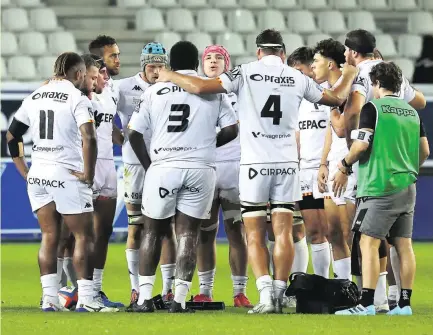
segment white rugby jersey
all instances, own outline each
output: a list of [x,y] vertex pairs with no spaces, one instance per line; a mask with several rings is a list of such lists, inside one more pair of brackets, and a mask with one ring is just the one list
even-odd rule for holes
[[[128,124],[134,111],[140,103],[140,97],[150,85],[141,78],[140,73],[138,73],[134,76],[118,80],[117,82],[120,95],[118,106],[118,113],[121,120],[123,131],[124,131],[125,141],[122,147],[122,159],[124,163],[131,164],[141,164],[132,149],[127,136],[127,130]],[[150,133],[145,133],[144,138],[147,146],[150,142]]]
[[313,103],[318,102],[322,96],[323,89],[310,78],[306,76],[299,71],[284,64],[279,56],[267,55],[260,60],[238,66],[229,72],[224,73],[219,77],[224,88],[229,93],[234,92],[238,96],[237,108],[239,113],[241,154],[241,164],[288,162],[298,162],[297,146],[295,133],[297,126],[299,106],[303,98]]
[[[223,128],[237,123],[237,118],[229,100],[225,94],[196,95],[188,93],[179,87],[171,83],[157,83],[151,87],[143,94],[139,112],[133,114],[128,127],[143,134],[150,131],[151,135],[150,154],[152,165],[162,164],[175,167],[190,168],[215,165],[216,147],[215,125]],[[198,76],[195,70],[177,71],[184,74]]]
[[96,129],[97,133],[98,155],[98,159],[106,159],[113,160],[113,144],[112,140],[113,126],[113,121],[116,109],[112,108],[112,102],[106,99],[103,99],[102,95],[94,94],[93,92],[91,103],[92,103],[95,122]]
[[298,125],[300,145],[300,169],[315,168],[319,168],[323,150],[326,134],[327,126],[329,122],[328,107],[326,106],[311,103],[304,99],[301,103],[299,109],[299,116]]
[[[216,148],[216,162],[231,161],[235,160],[239,161],[241,156],[240,139],[239,133],[235,139],[220,147]],[[237,97],[233,92],[227,95],[230,102],[236,113],[236,117],[238,118],[237,107]],[[219,132],[220,128],[217,126],[217,133]]]
[[83,171],[82,139],[79,127],[85,123],[94,122],[93,110],[89,99],[85,96],[68,80],[50,80],[48,84],[42,86],[36,90],[30,95],[24,99],[23,103],[14,116],[17,120],[29,126],[29,129],[33,143],[32,150],[32,163],[57,164],[76,171]]

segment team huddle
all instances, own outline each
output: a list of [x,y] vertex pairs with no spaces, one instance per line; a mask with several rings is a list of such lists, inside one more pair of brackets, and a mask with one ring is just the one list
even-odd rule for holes
[[[221,210],[228,241],[234,306],[249,308],[248,314],[282,313],[283,307],[294,307],[297,299],[285,296],[290,273],[307,272],[310,242],[314,274],[328,278],[331,264],[336,278],[351,279],[355,275],[361,294],[358,306],[336,313],[341,315],[412,314],[410,299],[415,272],[415,260],[411,243],[416,178],[420,166],[428,156],[428,142],[416,110],[425,108],[424,96],[409,85],[396,65],[382,60],[373,35],[364,29],[348,32],[344,45],[333,39],[322,40],[313,48],[301,47],[288,56],[279,31],[267,28],[256,37],[257,61],[230,68],[230,55],[222,45],[209,46],[202,53],[203,78],[198,75],[199,51],[191,42],[179,41],[169,52],[158,42],[146,43],[140,58],[140,71],[133,77],[113,81],[120,70],[120,51],[114,38],[100,35],[89,44],[89,54],[64,53],[55,61],[53,77],[24,100],[15,115],[7,135],[9,149],[18,170],[26,180],[32,209],[37,215],[42,234],[39,262],[43,294],[40,308],[44,311],[64,311],[57,292],[69,280],[78,290],[77,312],[117,312],[124,304],[110,301],[102,289],[102,279],[116,206],[117,181],[113,155],[113,144],[121,145],[124,168],[125,200],[128,217],[126,256],[131,286],[130,304],[125,311],[142,313],[155,312],[154,287],[158,264],[163,278],[162,298],[173,314],[195,312],[185,306],[196,265],[201,291],[192,299],[196,302],[212,302],[216,263],[216,238]],[[248,262],[252,268],[260,298],[254,307],[246,296]],[[22,134],[31,131],[33,141],[32,164],[29,169],[24,159]],[[113,122],[117,112],[123,129],[118,129]],[[389,139],[390,131],[401,135],[399,140]]]

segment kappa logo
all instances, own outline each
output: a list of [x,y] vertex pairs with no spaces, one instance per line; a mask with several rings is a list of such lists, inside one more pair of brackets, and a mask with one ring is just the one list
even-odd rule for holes
[[170,195],[170,191],[162,187],[160,187],[159,190],[159,194],[160,198],[165,198],[169,193]]
[[93,206],[88,202],[87,201],[84,207],[85,208],[90,208]]
[[258,171],[254,170],[256,169],[250,168],[249,169],[249,178],[250,180],[254,178],[258,175]]
[[237,66],[230,71],[225,73],[231,81],[235,81],[237,78],[241,76],[241,66]]
[[141,87],[139,85],[135,85],[132,89],[134,91],[143,91]]

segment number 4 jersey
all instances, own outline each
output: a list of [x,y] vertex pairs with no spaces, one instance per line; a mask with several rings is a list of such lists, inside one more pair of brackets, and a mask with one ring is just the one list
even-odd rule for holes
[[231,71],[223,74],[219,78],[222,85],[228,93],[234,92],[238,98],[237,106],[240,124],[241,164],[271,163],[286,162],[298,162],[298,157],[295,133],[297,126],[299,110],[299,106],[303,98],[313,103],[317,103],[321,99],[323,89],[312,80],[299,71],[284,64],[280,57],[270,55],[262,58],[261,60],[238,66]]
[[[237,118],[229,100],[225,94],[214,94],[198,96],[187,92],[171,83],[157,83],[146,90],[142,97],[139,113],[133,113],[128,127],[143,134],[151,133],[150,155],[153,165],[159,164],[170,165],[174,167],[189,168],[208,166],[215,166],[216,142],[215,126],[223,128],[237,123]],[[198,76],[195,71],[190,70],[177,72],[189,75]]]
[[68,80],[51,80],[49,83],[40,87],[24,100],[21,106],[14,116],[19,121],[29,126],[33,143],[32,152],[32,160],[33,164],[37,162],[48,164],[57,164],[73,170],[82,171],[83,167],[82,145],[81,134],[78,128],[83,124],[89,122],[94,122],[94,117],[91,103],[89,99],[85,96]]

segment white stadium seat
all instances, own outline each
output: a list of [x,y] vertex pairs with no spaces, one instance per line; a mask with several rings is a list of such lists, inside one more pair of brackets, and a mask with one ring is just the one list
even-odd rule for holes
[[252,62],[257,61],[257,57],[255,56],[246,56],[242,57],[239,57],[234,60],[234,64],[235,66],[245,64]]
[[257,33],[251,33],[247,35],[246,35],[245,39],[246,49],[247,54],[254,55],[257,49],[256,40],[256,38],[259,33],[260,32],[255,32]]
[[223,32],[227,30],[222,12],[218,9],[204,9],[198,11],[197,16],[197,25],[200,31],[212,33],[216,33]]
[[10,58],[8,62],[8,71],[11,78],[18,80],[34,80],[37,76],[35,64],[32,58],[28,56],[16,56]]
[[2,32],[1,35],[1,55],[4,56],[9,56],[14,55],[18,53],[18,45],[16,35],[10,32]]
[[38,7],[42,5],[40,1],[41,0],[14,0],[13,2],[19,7],[30,7],[28,8],[34,7]]
[[1,0],[1,7],[6,7],[11,5],[11,0]]
[[353,12],[348,14],[348,30],[360,29],[364,29],[369,31],[373,33],[377,31],[377,30],[374,18],[371,12],[365,11],[359,11],[357,12]]
[[44,34],[40,32],[26,32],[20,34],[19,39],[19,44],[20,52],[26,55],[35,56],[39,56],[43,55],[47,53],[47,44],[46,39]]
[[252,32],[256,30],[256,26],[252,12],[248,10],[243,9],[239,9],[234,11],[229,12],[228,17],[228,22],[229,28],[233,31],[241,33],[248,33]]
[[345,11],[348,10],[354,10],[358,8],[358,4],[357,4],[356,0],[330,0],[330,5],[331,7],[336,9]]
[[288,14],[288,24],[289,30],[297,33],[306,34],[314,33],[318,31],[312,12],[304,10],[300,10],[298,11],[290,11]]
[[40,57],[37,61],[37,70],[41,78],[46,79],[47,79],[53,76],[54,70],[54,64],[56,60],[56,57],[48,56],[44,56],[46,57]]
[[29,27],[29,23],[26,9],[18,8],[9,8],[2,11],[2,23],[7,31],[26,31]]
[[369,10],[387,10],[388,8],[387,0],[359,0],[360,7]]
[[222,8],[227,9],[232,8],[236,8],[238,7],[237,0],[209,0],[209,4],[213,7],[218,8]]
[[298,8],[298,5],[297,0],[270,0],[269,2],[271,7],[272,7],[276,9],[289,9]]
[[418,10],[418,7],[415,0],[390,0],[390,3],[391,7],[398,11],[414,10]]
[[74,36],[69,32],[57,32],[51,33],[48,37],[48,44],[49,50],[52,54],[56,55],[60,55],[64,52],[76,52],[77,48]]
[[176,8],[172,9],[168,9],[167,16],[166,23],[168,28],[175,31],[180,32],[190,32],[196,29],[193,16],[191,11],[187,9],[181,8]]
[[[9,75],[8,74],[6,65],[4,60],[3,57],[1,57],[0,62],[0,78],[3,80],[7,78],[8,78]],[[4,127],[5,127],[6,123],[5,120],[2,119],[1,126]],[[1,113],[1,117],[4,118],[5,118],[3,113]],[[3,129],[1,130],[5,130],[7,129]]]
[[212,38],[208,33],[194,32],[195,33],[190,33],[186,35],[185,39],[193,43],[198,49],[201,55],[206,47],[214,44],[212,40]]
[[149,5],[159,8],[173,8],[178,7],[178,4],[176,0],[149,0]]
[[162,31],[166,30],[165,25],[163,18],[162,13],[159,9],[151,8],[145,8],[147,9],[142,9],[137,12],[136,17],[136,29],[140,31]]
[[239,6],[243,8],[256,9],[263,9],[268,7],[267,1],[265,0],[239,0]]
[[405,58],[395,58],[397,59],[393,59],[392,61],[401,68],[403,75],[410,81],[411,81],[415,70],[415,65],[413,61],[409,59]]
[[117,0],[117,6],[121,7],[132,8],[140,8],[145,6],[146,4],[146,0]]
[[409,13],[408,20],[408,32],[414,34],[433,34],[433,17],[431,13],[429,12],[416,12],[414,13]]
[[208,0],[179,0],[179,4],[183,7],[190,8],[205,8],[208,6],[207,1]]
[[398,44],[399,56],[407,58],[416,59],[421,56],[423,45],[423,39],[420,35],[416,35],[404,34],[403,35],[399,35],[398,40]]
[[284,17],[281,11],[277,10],[269,9],[267,10],[261,11],[258,15],[258,27],[261,31],[262,30],[270,28],[273,28],[281,32],[286,30],[286,26],[285,22]]
[[420,0],[420,4],[422,5],[422,8],[428,10],[433,11],[433,1],[429,0]]
[[313,34],[308,36],[307,39],[307,46],[312,47],[313,47],[319,42],[326,39],[332,38],[333,37],[327,34],[323,34],[319,33],[320,34]]
[[155,36],[155,40],[163,45],[167,52],[169,52],[172,46],[176,43],[182,40],[181,35],[175,32],[163,32],[159,33]]
[[38,31],[48,32],[49,31],[54,31],[58,30],[58,26],[57,17],[53,9],[49,8],[41,8],[37,9],[30,10],[30,23],[33,28]]
[[286,47],[286,54],[289,55],[296,49],[302,46],[304,46],[304,42],[302,36],[298,35],[299,34],[287,33],[283,33],[282,36],[284,42]]
[[338,34],[348,31],[345,23],[344,18],[342,13],[338,11],[322,11],[317,16],[318,21],[318,25],[321,31],[325,33],[332,34]]
[[303,8],[311,10],[316,10],[329,8],[329,7],[326,0],[300,0],[300,4],[301,4]]
[[380,51],[384,58],[385,59],[387,59],[391,57],[396,57],[397,55],[397,50],[393,39],[391,35],[387,34],[377,34],[375,35],[376,41],[376,48]]
[[242,38],[239,34],[235,33],[225,33],[217,36],[216,40],[216,44],[225,46],[229,52],[231,56],[238,56],[245,55],[246,52],[243,39]]

